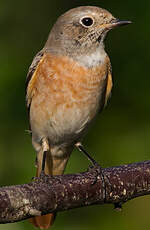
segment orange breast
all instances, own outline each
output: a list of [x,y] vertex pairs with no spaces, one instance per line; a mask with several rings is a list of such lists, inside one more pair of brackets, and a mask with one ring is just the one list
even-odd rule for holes
[[99,107],[102,96],[106,82],[107,70],[107,58],[104,64],[94,68],[88,69],[82,66],[70,59],[65,57],[55,57],[49,54],[45,54],[39,64],[30,82],[27,90],[27,94],[30,101],[31,101],[30,114],[31,129],[38,135],[46,135],[53,139],[58,139],[63,136],[63,137],[67,137],[67,135],[78,135],[95,116]]

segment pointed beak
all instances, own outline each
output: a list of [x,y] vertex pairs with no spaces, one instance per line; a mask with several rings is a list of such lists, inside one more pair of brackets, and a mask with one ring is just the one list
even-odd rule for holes
[[107,25],[107,27],[108,29],[112,29],[116,27],[127,25],[133,23],[131,21],[123,20],[116,19],[114,20],[110,23]]

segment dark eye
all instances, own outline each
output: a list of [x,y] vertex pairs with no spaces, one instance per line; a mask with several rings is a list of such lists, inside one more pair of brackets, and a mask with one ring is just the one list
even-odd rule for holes
[[92,23],[94,22],[92,18],[90,17],[86,17],[81,19],[81,24],[86,27],[89,27],[94,24]]

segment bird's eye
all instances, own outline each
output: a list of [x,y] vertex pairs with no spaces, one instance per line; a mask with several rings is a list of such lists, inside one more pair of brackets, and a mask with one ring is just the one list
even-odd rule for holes
[[88,27],[92,26],[94,22],[92,18],[90,17],[85,17],[83,18],[82,18],[80,22],[84,27]]

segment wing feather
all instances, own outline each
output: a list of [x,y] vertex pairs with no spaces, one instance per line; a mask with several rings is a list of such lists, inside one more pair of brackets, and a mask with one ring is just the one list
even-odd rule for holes
[[30,67],[29,68],[29,69],[26,80],[26,88],[25,86],[26,94],[26,102],[28,110],[30,109],[30,107],[32,96],[33,81],[35,80],[37,68],[38,68],[39,64],[43,58],[44,54],[43,50],[41,50],[34,58]]
[[110,61],[108,63],[108,70],[107,83],[106,87],[105,102],[105,107],[107,104],[107,102],[111,95],[112,85],[113,87],[112,74],[112,69]]
[[26,93],[26,103],[28,115],[29,125],[29,130],[31,130],[30,121],[30,107],[33,95],[34,95],[34,83],[36,78],[36,74],[38,70],[39,65],[43,59],[44,55],[44,52],[42,51],[40,51],[34,58],[30,67],[29,68],[29,69],[26,80],[26,89],[25,87]]

